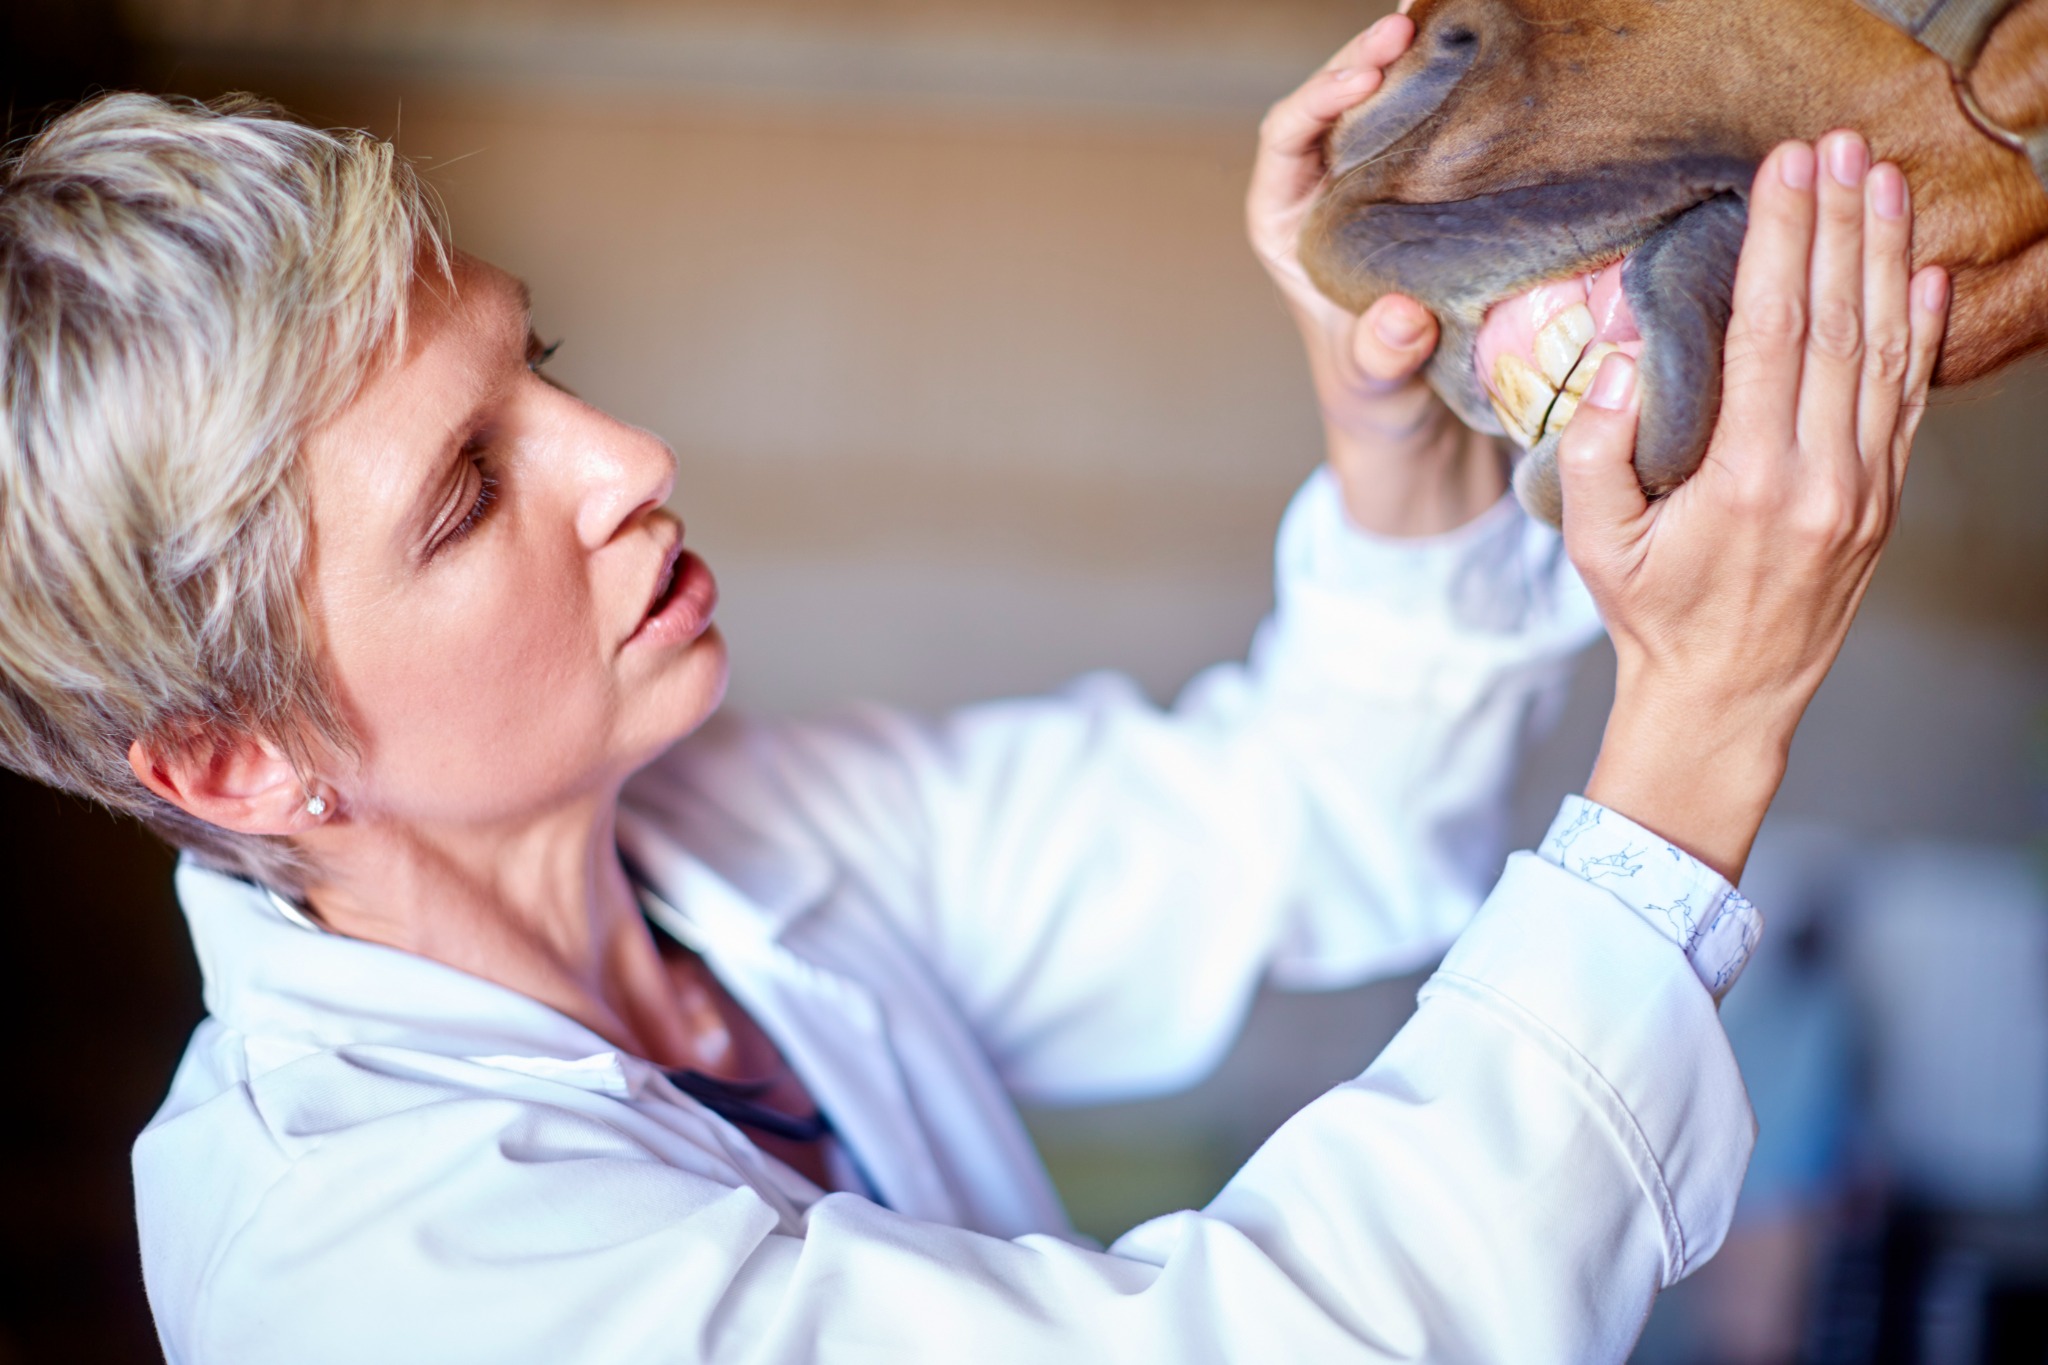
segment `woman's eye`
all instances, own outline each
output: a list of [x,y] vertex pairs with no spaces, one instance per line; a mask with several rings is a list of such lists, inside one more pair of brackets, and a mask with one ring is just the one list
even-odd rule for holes
[[474,462],[478,475],[478,488],[472,504],[462,518],[433,548],[436,553],[465,539],[479,524],[497,496],[498,480],[479,462]]
[[528,341],[526,360],[527,368],[537,374],[562,346],[560,339],[544,345],[535,336]]

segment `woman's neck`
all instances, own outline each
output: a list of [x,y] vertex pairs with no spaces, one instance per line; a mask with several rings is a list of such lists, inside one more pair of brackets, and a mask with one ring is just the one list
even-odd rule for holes
[[325,926],[344,935],[400,948],[518,991],[570,1017],[624,1050],[664,1065],[685,1065],[698,1055],[704,1023],[680,1009],[661,957],[618,856],[612,800],[504,827],[433,830],[356,819],[324,828],[307,844],[322,874],[306,893],[309,905]]

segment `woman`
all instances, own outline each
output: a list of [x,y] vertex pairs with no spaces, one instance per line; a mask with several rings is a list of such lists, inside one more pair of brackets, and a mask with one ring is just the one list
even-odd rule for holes
[[[1502,462],[1411,381],[1434,327],[1403,299],[1348,319],[1309,291],[1292,256],[1324,133],[1413,36],[1402,17],[1365,33],[1268,117],[1249,203],[1253,237],[1307,336],[1332,456],[1282,528],[1277,610],[1246,665],[1212,671],[1167,715],[1110,683],[921,724],[883,713],[805,727],[714,721],[726,671],[711,579],[668,512],[669,450],[547,383],[516,280],[442,248],[414,185],[382,144],[310,132],[246,105],[211,111],[119,96],[68,115],[21,154],[0,191],[0,305],[5,307],[0,753],[11,766],[145,817],[188,851],[177,882],[206,976],[208,1016],[135,1156],[146,1280],[173,1361],[476,1360],[1620,1359],[1655,1292],[1712,1254],[1741,1178],[1751,1121],[1714,1009],[1755,942],[1756,913],[1730,888],[1888,531],[1947,302],[1937,272],[1909,281],[1905,183],[1849,133],[1780,149],[1759,172],[1730,345],[1728,408],[1701,476],[1646,506],[1629,465],[1636,401],[1628,361],[1609,359],[1566,441],[1567,543],[1621,656],[1618,696],[1597,770],[1539,855],[1517,855],[1474,921],[1516,736],[1594,623],[1553,538],[1502,503]],[[1216,1058],[1259,979],[1333,984],[1426,961],[1463,930],[1412,1022],[1371,1070],[1294,1117],[1207,1208],[1149,1222],[1102,1251],[1072,1238],[1009,1097],[1091,1098],[1183,1083]]]

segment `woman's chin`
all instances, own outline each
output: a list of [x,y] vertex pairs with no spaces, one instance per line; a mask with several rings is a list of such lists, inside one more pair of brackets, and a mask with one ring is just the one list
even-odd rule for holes
[[725,696],[729,678],[729,659],[726,643],[716,624],[707,627],[684,651],[647,684],[645,698],[636,698],[636,703],[644,703],[649,732],[640,763],[647,762],[703,725],[717,710]]

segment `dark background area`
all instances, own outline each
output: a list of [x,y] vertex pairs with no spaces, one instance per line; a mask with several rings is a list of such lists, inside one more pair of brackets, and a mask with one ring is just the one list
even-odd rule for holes
[[128,1145],[158,1104],[187,1034],[201,1015],[197,971],[168,886],[172,855],[143,830],[0,770],[0,852],[8,867],[7,913],[10,939],[0,983],[0,1028],[13,1040],[10,1112],[0,1147],[0,1362],[114,1362],[159,1359],[141,1284],[128,1165]]
[[[0,964],[0,1031],[12,1040],[10,1110],[0,1138],[0,1362],[131,1362],[160,1358],[140,1282],[128,1164],[128,1144],[157,1105],[188,1031],[201,1015],[197,972],[170,891],[171,854],[141,828],[0,770],[0,858],[8,869],[4,906],[10,941]],[[96,90],[133,81],[130,51],[113,6],[84,0],[0,0],[0,102],[9,142],[31,131],[46,114]]]

